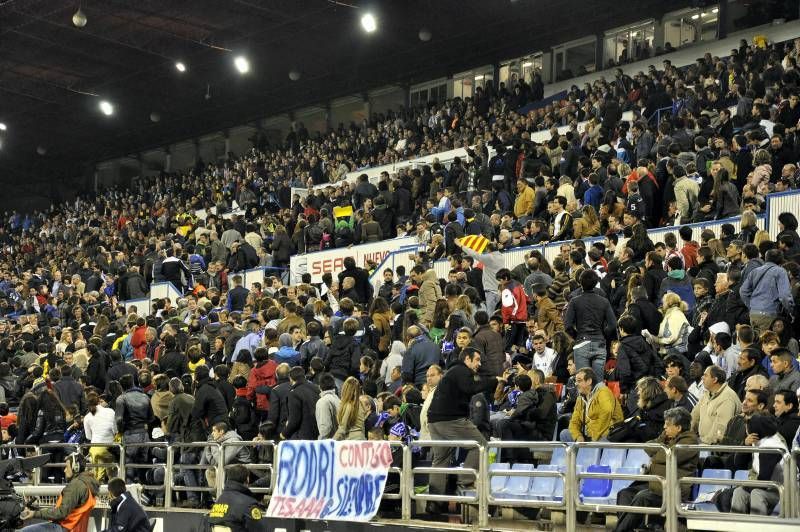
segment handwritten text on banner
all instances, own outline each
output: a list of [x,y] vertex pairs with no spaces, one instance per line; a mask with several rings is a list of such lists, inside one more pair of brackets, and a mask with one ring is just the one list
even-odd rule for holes
[[372,441],[283,441],[278,445],[277,484],[267,511],[268,517],[318,519],[352,521],[369,521],[376,513],[384,490],[389,469],[392,463],[392,453],[388,442]]

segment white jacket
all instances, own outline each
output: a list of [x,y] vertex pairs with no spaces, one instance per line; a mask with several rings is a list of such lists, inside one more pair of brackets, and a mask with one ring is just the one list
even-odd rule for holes
[[86,438],[92,443],[113,443],[117,430],[114,410],[98,405],[95,414],[88,412],[84,418],[84,429]]

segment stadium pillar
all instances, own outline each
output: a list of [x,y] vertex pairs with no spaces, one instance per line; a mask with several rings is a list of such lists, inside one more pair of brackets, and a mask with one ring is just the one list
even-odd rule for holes
[[371,114],[371,103],[368,92],[364,92],[363,94],[362,92],[362,97],[364,105],[364,112],[366,120],[369,121]]
[[224,156],[226,161],[229,160],[230,146],[230,134],[229,130],[225,130],[224,133]]
[[196,166],[200,158],[200,145],[199,147],[200,142],[199,139],[195,138],[192,142],[193,146],[193,166]]
[[98,192],[99,180],[99,171],[97,167],[95,167],[94,172],[93,181],[94,179],[94,190],[96,194]]
[[167,148],[165,150],[164,171],[168,173],[169,172],[171,171],[172,158],[171,151]]
[[727,37],[727,33],[729,13],[728,1],[723,1],[719,3],[717,25],[717,38],[721,40]]
[[604,34],[601,32],[596,34],[595,49],[595,68],[596,72],[602,71],[604,67],[603,59],[604,53]]
[[332,125],[331,100],[325,102],[324,108],[325,118],[325,125],[326,133],[332,130]]

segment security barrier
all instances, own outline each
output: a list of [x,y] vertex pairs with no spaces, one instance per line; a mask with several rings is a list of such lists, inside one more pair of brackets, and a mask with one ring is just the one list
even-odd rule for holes
[[[399,442],[389,442],[393,449],[401,449],[402,467],[390,467],[390,473],[399,474],[400,494],[384,493],[383,500],[400,500],[403,520],[413,516],[412,508],[416,501],[455,502],[477,511],[477,525],[482,528],[489,525],[489,507],[516,508],[541,508],[564,514],[566,530],[575,530],[577,512],[624,512],[665,515],[667,530],[677,530],[677,519],[700,520],[711,529],[728,530],[731,522],[766,523],[776,527],[800,527],[797,475],[797,465],[800,460],[800,449],[788,451],[741,446],[681,445],[670,448],[656,443],[626,444],[603,442],[583,442],[579,443],[491,441],[484,446],[474,441],[418,441],[413,443],[413,448],[428,449],[443,447],[476,449],[479,454],[479,468],[414,466],[412,448]],[[233,465],[224,463],[223,448],[228,446],[251,447],[268,446],[274,450],[276,442],[231,442],[221,445],[215,442],[177,443],[168,446],[162,443],[136,444],[140,447],[167,449],[164,485],[142,485],[138,489],[164,490],[164,509],[173,507],[172,495],[183,490],[218,494],[223,490],[225,470]],[[779,453],[784,471],[783,484],[767,481],[695,477],[677,478],[677,453],[689,449],[700,451],[713,451],[747,453]],[[773,487],[779,491],[780,516],[763,516],[700,511],[690,508],[679,497],[679,487],[686,484],[710,484],[753,487]],[[662,483],[664,498],[660,508],[638,507],[604,503],[596,504],[583,500],[581,482],[593,479],[654,481]],[[583,450],[629,450],[660,449],[666,453],[666,476],[596,472],[585,471],[579,457]],[[563,467],[498,470],[490,462],[490,453],[517,448],[562,454]],[[535,479],[540,478],[553,478],[563,483],[563,494],[540,498],[528,496],[508,497],[492,488],[493,480],[499,477]],[[456,495],[416,493],[414,486],[415,476],[432,474],[467,475],[475,478],[475,490],[462,490]],[[218,465],[176,464],[176,449],[203,449],[209,446],[217,446],[221,459]],[[182,470],[211,470],[216,472],[217,488],[177,486],[175,480]],[[276,472],[271,463],[254,462],[245,465],[248,469],[269,471],[270,487],[252,490],[268,498],[275,481]],[[20,494],[34,494],[37,489],[49,495],[61,490],[61,485],[35,485],[35,476],[28,485],[14,486]],[[11,446],[7,448],[39,453],[41,446]],[[125,464],[121,461],[120,468],[152,468],[153,464]]]

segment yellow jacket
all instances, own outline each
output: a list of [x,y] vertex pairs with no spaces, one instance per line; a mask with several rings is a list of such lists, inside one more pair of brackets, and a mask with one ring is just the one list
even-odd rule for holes
[[535,198],[535,194],[532,188],[526,185],[523,191],[518,194],[514,204],[514,215],[517,217],[523,217],[531,214],[533,203]]
[[621,406],[609,388],[603,383],[597,383],[587,399],[579,394],[569,426],[570,435],[577,441],[580,436],[588,436],[587,440],[597,441],[606,436],[611,426],[623,420],[623,415]]

